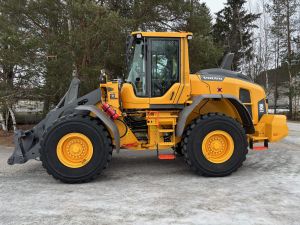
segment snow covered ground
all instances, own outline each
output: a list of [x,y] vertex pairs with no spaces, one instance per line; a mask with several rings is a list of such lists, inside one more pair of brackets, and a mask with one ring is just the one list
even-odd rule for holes
[[207,225],[234,224],[240,225],[257,224],[279,224],[299,225],[300,215],[300,123],[289,123],[290,133],[286,139],[278,143],[272,143],[268,151],[250,151],[243,167],[229,177],[219,178],[206,178],[195,175],[187,168],[182,158],[171,161],[158,161],[155,152],[137,152],[124,150],[119,154],[114,154],[113,159],[109,167],[98,179],[93,182],[85,184],[69,185],[60,183],[48,175],[42,167],[40,162],[31,161],[23,165],[9,166],[5,162],[13,150],[11,148],[0,146],[0,224],[8,225],[13,224],[97,224],[155,224],[159,225],[166,224],[203,224]]
[[284,139],[283,142],[292,143],[296,145],[300,146],[300,122],[296,123],[298,122],[289,122],[288,124],[289,132],[289,136]]

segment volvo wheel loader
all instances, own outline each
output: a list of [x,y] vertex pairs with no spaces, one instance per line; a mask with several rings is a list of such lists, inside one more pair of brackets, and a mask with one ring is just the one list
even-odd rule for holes
[[[240,167],[245,159],[249,149],[263,150],[267,148],[269,142],[279,141],[287,135],[288,131],[285,116],[268,114],[268,103],[264,89],[239,73],[230,70],[233,55],[227,55],[220,68],[207,69],[191,75],[189,65],[189,41],[192,37],[192,33],[184,32],[133,32],[128,40],[127,57],[129,72],[124,83],[117,80],[108,81],[105,75],[101,75],[99,88],[82,97],[78,97],[79,80],[74,78],[66,94],[54,109],[49,112],[45,119],[31,130],[25,131],[16,131],[15,136],[15,151],[8,160],[9,165],[24,163],[31,159],[40,159],[47,172],[55,178],[68,183],[88,182],[101,173],[111,160],[113,151],[118,152],[122,149],[156,151],[159,159],[173,159],[177,156],[183,155],[184,159],[189,167],[197,174],[216,177],[229,175]],[[163,153],[169,150],[173,149],[174,153],[170,154]]]

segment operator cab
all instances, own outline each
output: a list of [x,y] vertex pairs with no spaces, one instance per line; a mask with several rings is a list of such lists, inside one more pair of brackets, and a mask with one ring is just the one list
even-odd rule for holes
[[179,32],[166,33],[154,32],[133,32],[129,39],[127,46],[127,61],[128,75],[126,79],[121,92],[123,105],[124,108],[138,108],[139,98],[143,103],[141,108],[154,108],[160,105],[159,108],[169,108],[171,104],[176,106],[179,99],[179,95],[178,92],[185,88],[180,86],[183,81],[184,71],[188,68],[188,63],[184,64],[182,61],[183,57],[182,49],[187,48],[187,36],[191,37],[191,33]]

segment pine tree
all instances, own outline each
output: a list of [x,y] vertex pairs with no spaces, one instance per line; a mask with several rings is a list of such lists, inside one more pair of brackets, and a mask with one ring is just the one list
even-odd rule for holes
[[233,64],[233,69],[236,69],[243,63],[242,60],[246,61],[252,57],[252,36],[253,34],[252,29],[257,27],[253,22],[258,18],[260,18],[258,14],[249,13],[245,10],[244,5],[246,2],[246,0],[228,0],[224,8],[215,15],[217,15],[216,22],[213,27],[213,34],[215,41],[224,47],[225,51],[235,53],[235,58]]
[[193,33],[193,39],[189,43],[189,48],[190,68],[191,72],[196,72],[202,69],[206,68],[217,67],[219,59],[222,57],[222,53],[223,49],[216,44],[213,40],[212,34],[212,18],[210,12],[205,3],[201,3],[196,0],[191,0],[186,3],[185,7],[186,15],[182,22],[182,24],[178,26],[178,30],[182,30],[189,31]]
[[32,52],[32,50],[37,48],[36,38],[30,34],[26,28],[21,26],[22,22],[23,22],[21,17],[19,17],[18,9],[23,7],[23,1],[17,0],[10,1],[0,1],[0,76],[0,119],[2,124],[2,128],[10,128],[11,125],[15,125],[15,119],[13,109],[14,104],[20,97],[27,98],[33,94],[29,91],[25,91],[25,87],[31,86],[35,82],[36,78],[32,72],[37,65]]
[[198,0],[191,0],[187,1],[183,0],[177,0],[173,1],[165,0],[110,0],[105,3],[109,9],[117,12],[128,21],[128,30],[131,31],[135,30],[150,31],[188,31],[193,32],[193,39],[190,43],[190,68],[193,73],[203,68],[216,67],[221,56],[222,49],[215,44],[211,35],[212,29],[212,19],[209,10],[206,5]]
[[190,65],[193,72],[203,68],[215,66],[221,54],[221,50],[214,42],[211,35],[212,29],[212,20],[208,8],[198,0],[176,0],[172,1],[166,0],[93,0],[88,1],[76,0],[12,0],[8,1],[0,0],[0,97],[14,95],[11,102],[15,103],[15,99],[26,98],[32,100],[43,100],[45,113],[56,104],[67,89],[72,76],[72,71],[75,67],[82,82],[81,86],[82,94],[98,87],[98,78],[100,69],[106,69],[113,79],[125,75],[125,54],[126,38],[129,33],[136,30],[151,31],[190,31],[194,33],[194,37],[190,44]]

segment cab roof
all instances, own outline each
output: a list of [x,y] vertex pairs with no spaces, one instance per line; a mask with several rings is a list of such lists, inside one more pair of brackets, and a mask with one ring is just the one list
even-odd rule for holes
[[142,36],[147,37],[169,37],[174,38],[172,37],[184,38],[188,36],[190,36],[194,35],[190,32],[186,32],[182,31],[178,32],[148,32],[134,31],[136,32],[132,32],[131,35],[141,34]]

